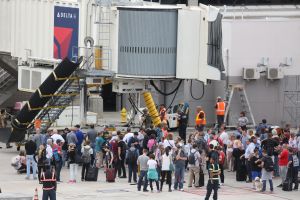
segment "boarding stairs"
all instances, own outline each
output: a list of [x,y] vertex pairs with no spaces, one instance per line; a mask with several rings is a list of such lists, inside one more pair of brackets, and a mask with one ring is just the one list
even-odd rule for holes
[[71,105],[75,97],[75,96],[79,95],[80,92],[79,77],[76,76],[76,70],[71,77],[67,79],[67,80],[56,93],[52,95],[50,100],[49,101],[37,116],[36,119],[42,120],[41,121],[41,128],[40,128],[42,133],[46,132],[49,127],[58,119],[60,115],[65,109],[67,107]]
[[[246,90],[244,85],[240,84],[231,84],[233,85],[229,85],[226,94],[227,105],[224,118],[224,121],[228,128],[235,128],[237,125],[238,119],[241,111],[245,112],[246,116],[248,119],[248,127],[255,127],[255,121],[249,101],[247,95]],[[238,113],[232,113],[232,106],[238,105],[234,103],[234,98],[238,98],[241,108]]]

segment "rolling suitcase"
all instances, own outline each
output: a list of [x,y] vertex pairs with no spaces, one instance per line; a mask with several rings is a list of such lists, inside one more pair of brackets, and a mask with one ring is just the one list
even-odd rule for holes
[[92,166],[90,166],[87,171],[85,178],[85,181],[97,181],[98,177],[98,173],[99,169],[94,165]]
[[203,169],[200,169],[199,178],[199,187],[203,187],[205,185],[204,182],[204,174],[202,170]]
[[283,183],[282,186],[282,190],[285,191],[292,191],[293,189],[292,185],[293,187],[292,174],[291,176],[292,172],[292,169],[290,169],[292,168],[288,169],[288,171],[286,179]]
[[115,172],[115,168],[110,167],[106,169],[106,182],[115,182],[115,177],[116,173]]

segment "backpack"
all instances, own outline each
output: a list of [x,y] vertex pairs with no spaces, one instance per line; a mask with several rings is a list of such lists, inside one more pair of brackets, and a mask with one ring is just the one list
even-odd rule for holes
[[83,163],[90,163],[91,161],[91,157],[90,152],[89,152],[91,148],[85,148],[84,146],[84,150],[82,156],[81,156]]
[[138,150],[134,149],[136,150],[130,150],[129,148],[128,152],[127,159],[128,164],[133,164],[137,162],[138,156],[136,151]]
[[196,161],[195,153],[198,151],[196,151],[193,153],[191,152],[188,158],[188,163],[191,165],[195,165]]
[[54,148],[53,151],[53,155],[54,161],[55,161],[59,162],[61,159],[61,157],[58,152],[58,148]]
[[270,156],[266,156],[264,160],[264,167],[267,172],[270,172],[274,171],[274,164],[272,158]]

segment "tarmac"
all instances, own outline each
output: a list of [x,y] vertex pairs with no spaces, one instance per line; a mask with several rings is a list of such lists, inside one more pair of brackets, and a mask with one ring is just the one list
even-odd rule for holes
[[[69,184],[68,181],[69,174],[68,170],[65,166],[61,171],[62,181],[64,182],[58,184],[57,193],[57,199],[60,200],[68,199],[81,200],[92,200],[96,199],[101,200],[120,200],[118,199],[126,200],[141,199],[145,200],[152,199],[169,200],[167,199],[178,200],[188,199],[191,200],[205,199],[206,187],[198,188],[187,188],[187,184],[184,184],[184,192],[177,191],[169,192],[168,193],[166,185],[162,193],[140,192],[137,191],[136,185],[130,185],[127,183],[127,179],[122,179],[116,178],[116,183],[106,183],[103,169],[99,170],[98,182],[82,182],[80,179],[81,167],[78,168],[78,180],[76,184]],[[294,200],[299,199],[300,191],[296,191],[286,192],[276,187],[274,192],[270,194],[268,184],[267,187],[267,192],[263,194],[252,190],[252,184],[243,182],[235,182],[235,173],[225,171],[225,185],[221,187],[218,193],[218,199],[221,200],[278,200]],[[25,180],[25,174],[18,174],[10,165],[12,157],[18,154],[15,147],[11,149],[0,149],[0,187],[3,194],[8,193],[18,193],[26,196],[30,195],[33,196],[36,187],[38,190],[39,200],[42,196],[42,187],[36,180],[32,180],[32,175],[30,180]],[[274,181],[274,186],[278,185],[281,179],[277,177]],[[0,146],[5,147],[5,144],[0,143]],[[205,176],[205,182],[207,182],[207,173]]]

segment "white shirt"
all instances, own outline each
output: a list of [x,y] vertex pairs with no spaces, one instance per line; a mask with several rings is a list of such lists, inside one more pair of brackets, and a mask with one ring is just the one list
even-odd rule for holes
[[132,132],[128,133],[124,136],[123,141],[127,144],[128,143],[130,138],[133,137],[134,137],[134,133],[130,133]]
[[224,131],[220,134],[220,137],[224,144],[228,145],[229,139],[229,138],[228,134]]
[[157,162],[154,160],[150,160],[152,159],[148,160],[147,165],[148,165],[148,169],[156,169],[157,165]]
[[165,171],[170,171],[170,165],[171,159],[171,155],[170,153],[168,157],[166,154],[163,154],[162,159],[162,169],[160,170]]
[[175,147],[175,143],[174,140],[169,140],[165,139],[163,144],[164,146],[164,148],[169,147],[174,148]]
[[51,159],[53,155],[52,147],[49,145],[47,145],[46,152],[46,157],[47,159]]
[[54,143],[56,144],[58,143],[56,143],[58,139],[62,142],[64,143],[65,141],[62,136],[56,133],[52,135],[51,138],[52,138]]
[[245,153],[245,157],[246,159],[250,158],[250,155],[254,153],[255,145],[252,141],[247,147]]

